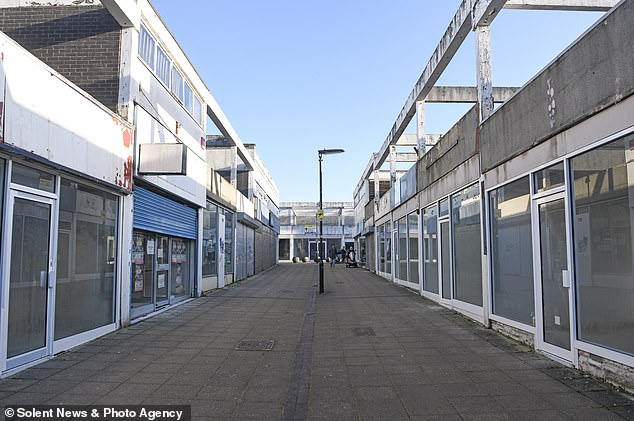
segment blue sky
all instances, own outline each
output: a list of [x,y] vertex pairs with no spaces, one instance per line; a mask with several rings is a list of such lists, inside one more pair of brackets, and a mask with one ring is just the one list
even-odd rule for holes
[[[317,150],[323,148],[344,148],[345,154],[325,157],[324,165],[324,201],[352,201],[352,193],[372,153],[380,148],[406,99],[458,7],[460,0],[395,0],[391,1],[331,0],[310,1],[282,0],[222,0],[151,0],[155,7],[193,63],[245,144],[256,143],[258,152],[278,185],[282,201],[318,201],[318,173]],[[495,86],[522,86],[598,19],[602,14],[586,12],[547,12],[503,10],[491,27],[493,82]],[[439,81],[439,85],[475,85],[475,45],[471,34]],[[426,109],[427,133],[445,133],[469,107],[431,104]],[[407,132],[415,133],[414,124]]]

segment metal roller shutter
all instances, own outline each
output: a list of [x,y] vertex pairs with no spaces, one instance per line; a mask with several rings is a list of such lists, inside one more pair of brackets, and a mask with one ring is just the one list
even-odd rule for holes
[[134,209],[133,224],[134,228],[191,239],[197,239],[197,213],[196,209],[174,201],[163,196],[143,188],[137,186],[134,191]]

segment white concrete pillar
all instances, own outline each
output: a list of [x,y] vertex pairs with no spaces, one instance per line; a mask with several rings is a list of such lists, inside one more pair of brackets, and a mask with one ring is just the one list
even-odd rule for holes
[[492,72],[490,42],[490,30],[489,26],[479,26],[475,28],[476,52],[476,72],[477,94],[480,116],[480,123],[489,117],[493,111],[494,107],[492,81]]
[[237,189],[237,177],[238,157],[237,148],[238,147],[234,146],[230,148],[231,150],[230,176],[230,181],[233,187]]
[[390,145],[389,161],[390,167],[390,185],[392,188],[396,182],[396,146],[394,145]]
[[133,115],[132,110],[133,106],[134,92],[138,91],[137,83],[132,79],[132,65],[135,60],[138,49],[138,36],[137,31],[133,28],[125,28],[121,30],[120,53],[120,63],[119,78],[118,109],[121,116],[129,122],[133,122]]
[[374,192],[374,198],[375,204],[378,204],[380,197],[379,193],[380,191],[380,187],[379,172],[376,170],[373,171]]
[[289,258],[292,260],[294,256],[294,238],[292,234],[289,239]]
[[417,101],[416,104],[417,131],[417,140],[418,158],[422,157],[426,151],[425,128],[425,101]]
[[121,229],[120,254],[120,273],[118,281],[120,293],[120,325],[123,327],[130,325],[131,279],[131,252],[133,228],[133,196],[131,194],[121,198]]

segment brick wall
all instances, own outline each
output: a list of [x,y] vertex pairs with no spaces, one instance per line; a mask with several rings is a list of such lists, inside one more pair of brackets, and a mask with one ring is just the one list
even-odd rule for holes
[[0,29],[33,54],[90,94],[111,110],[117,112],[119,81],[119,61],[121,28],[104,7],[72,6],[49,6],[41,7],[0,8]]

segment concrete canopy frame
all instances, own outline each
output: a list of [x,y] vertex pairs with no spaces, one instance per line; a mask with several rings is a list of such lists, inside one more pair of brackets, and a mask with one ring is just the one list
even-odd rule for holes
[[[421,107],[418,103],[426,101],[432,92],[436,83],[466,38],[470,31],[476,31],[477,73],[477,102],[481,111],[481,121],[485,119],[491,110],[496,91],[491,84],[490,52],[488,27],[504,7],[525,10],[563,10],[586,11],[607,11],[617,4],[618,0],[463,0],[423,71],[413,88],[378,153],[375,160],[375,167],[380,167],[389,157],[391,148],[403,134],[410,121]],[[419,138],[424,135],[418,127]]]

